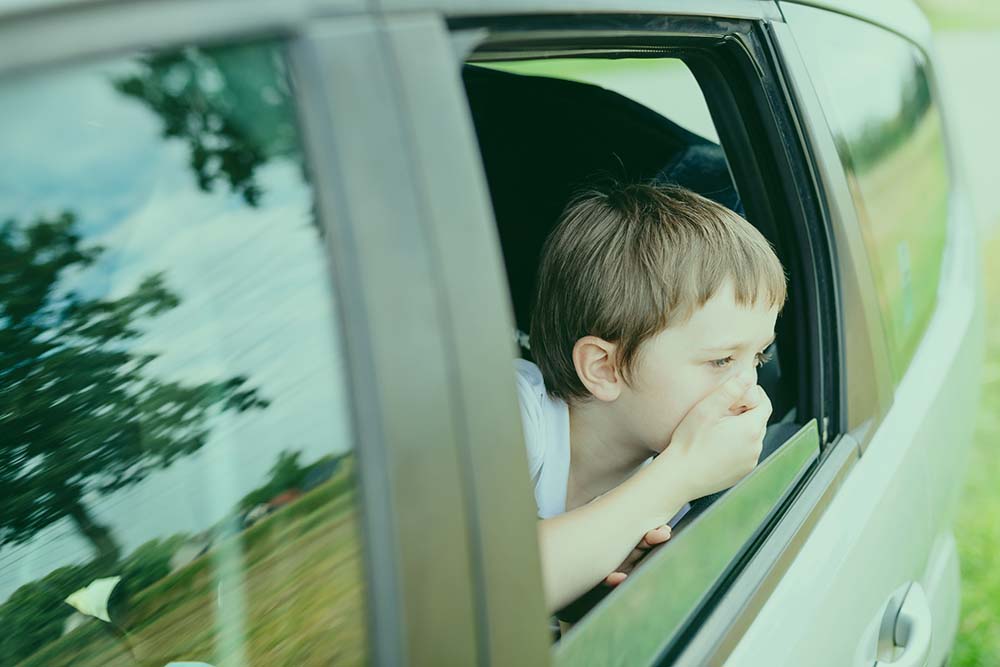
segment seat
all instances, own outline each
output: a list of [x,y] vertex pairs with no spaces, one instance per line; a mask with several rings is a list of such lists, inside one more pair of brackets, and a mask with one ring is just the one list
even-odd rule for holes
[[742,206],[731,180],[722,148],[624,96],[593,85],[545,77],[520,75],[466,64],[463,75],[496,216],[518,329],[528,332],[538,263],[542,244],[574,190],[597,174],[609,174],[627,182],[652,180],[681,184],[742,214]]

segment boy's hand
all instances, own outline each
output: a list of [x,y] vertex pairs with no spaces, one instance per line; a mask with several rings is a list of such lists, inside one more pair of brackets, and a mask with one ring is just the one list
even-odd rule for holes
[[754,383],[752,374],[748,373],[729,379],[691,409],[676,428],[670,443],[664,452],[653,462],[678,467],[684,471],[685,489],[690,499],[702,497],[730,487],[752,471],[758,462],[768,419],[771,413],[771,404],[763,389]]
[[626,579],[628,575],[634,568],[638,561],[654,546],[661,544],[669,539],[671,535],[671,527],[665,524],[647,532],[643,539],[616,570],[605,578],[604,583],[610,586],[616,586]]

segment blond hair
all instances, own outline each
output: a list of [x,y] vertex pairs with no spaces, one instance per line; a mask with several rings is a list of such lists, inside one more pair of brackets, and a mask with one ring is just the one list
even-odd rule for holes
[[782,308],[786,298],[785,274],[773,248],[758,230],[734,212],[683,187],[666,185],[613,184],[592,187],[575,194],[543,247],[531,326],[531,351],[551,395],[569,401],[591,397],[576,373],[572,357],[573,347],[578,339],[590,335],[618,344],[617,364],[626,382],[630,382],[641,343],[668,327],[683,323],[730,279],[739,305],[753,306],[763,299],[768,306]]

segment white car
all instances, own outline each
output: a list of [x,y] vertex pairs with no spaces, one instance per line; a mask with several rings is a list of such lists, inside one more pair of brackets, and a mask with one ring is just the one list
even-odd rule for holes
[[[0,665],[510,665],[943,666],[956,634],[961,586],[953,523],[977,401],[983,313],[975,231],[960,170],[953,161],[927,21],[911,2],[705,0],[0,0],[0,621]],[[602,169],[630,178],[677,181],[741,213],[771,241],[789,275],[789,300],[777,325],[776,353],[759,376],[775,407],[762,461],[751,475],[723,494],[695,501],[670,538],[616,590],[598,588],[557,614],[565,631],[555,633],[543,601],[534,512],[511,361],[531,354],[526,336],[539,249],[573,187]],[[65,602],[77,592],[107,589],[98,606]],[[193,544],[211,545],[193,558],[173,558]]]

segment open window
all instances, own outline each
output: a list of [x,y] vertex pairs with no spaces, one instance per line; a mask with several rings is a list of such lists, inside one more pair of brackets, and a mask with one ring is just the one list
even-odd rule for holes
[[486,29],[461,68],[491,196],[508,279],[521,355],[530,359],[529,324],[541,247],[573,191],[596,174],[610,174],[622,180],[668,182],[685,186],[743,215],[772,243],[788,275],[789,299],[777,323],[775,353],[758,378],[775,406],[758,470],[729,491],[697,500],[675,528],[674,536],[614,592],[601,585],[556,615],[575,625],[556,645],[557,662],[568,664],[644,663],[678,650],[766,535],[835,433],[839,406],[835,399],[835,312],[826,239],[804,149],[776,83],[762,30],[756,24],[684,18],[631,19],[542,19],[511,22],[461,21],[454,28]]

